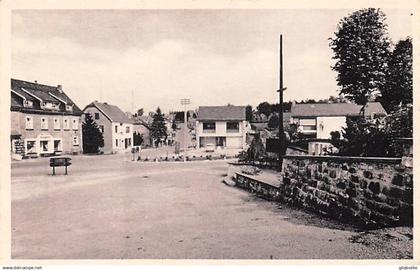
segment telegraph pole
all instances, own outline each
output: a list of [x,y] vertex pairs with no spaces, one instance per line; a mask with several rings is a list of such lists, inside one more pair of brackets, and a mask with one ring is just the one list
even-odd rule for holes
[[283,80],[283,55],[282,48],[283,50],[282,43],[282,35],[280,35],[279,59],[279,89],[277,90],[279,93],[279,135],[278,133],[279,141],[279,147],[278,152],[280,171],[282,170],[283,157],[283,153],[285,145],[285,140],[283,122],[283,91],[287,89],[285,87],[284,89]]
[[186,157],[188,148],[188,142],[187,137],[188,133],[187,122],[187,105],[190,104],[190,99],[188,99],[184,98],[186,99],[181,99],[181,105],[184,105],[184,130],[183,134],[184,146],[185,147],[184,152],[183,158],[184,162],[186,161]]

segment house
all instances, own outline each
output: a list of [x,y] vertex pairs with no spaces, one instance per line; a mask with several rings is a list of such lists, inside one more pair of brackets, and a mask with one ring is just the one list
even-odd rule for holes
[[222,148],[232,148],[241,149],[245,147],[246,143],[246,135],[249,125],[245,116],[245,106],[200,106],[198,110],[197,117],[196,128],[197,148],[202,148],[211,145]]
[[[291,110],[291,122],[297,124],[299,132],[309,138],[326,139],[330,139],[330,133],[333,131],[341,131],[346,125],[346,121],[347,117],[360,117],[362,106],[352,103],[316,103],[312,104],[293,104]],[[371,102],[366,105],[365,112],[365,117],[371,119],[384,116],[386,115],[386,111],[379,102]]]
[[[294,123],[298,125],[298,131],[308,139],[308,153],[312,155],[321,155],[333,151],[333,147],[330,141],[332,131],[341,131],[346,125],[346,121],[348,117],[362,117],[361,112],[362,106],[352,103],[315,103],[313,104],[293,104],[291,110],[291,123]],[[366,105],[365,110],[365,117],[371,119],[386,116],[386,111],[379,102],[371,102]]]
[[85,107],[83,111],[85,114],[89,113],[100,129],[104,138],[104,146],[100,149],[103,153],[108,154],[129,151],[133,145],[133,121],[118,107],[105,102],[103,103],[95,101]]
[[32,157],[65,153],[78,153],[82,152],[82,137],[81,118],[82,112],[78,106],[65,94],[61,85],[53,86],[20,80],[15,79],[11,79],[11,149],[12,153]]

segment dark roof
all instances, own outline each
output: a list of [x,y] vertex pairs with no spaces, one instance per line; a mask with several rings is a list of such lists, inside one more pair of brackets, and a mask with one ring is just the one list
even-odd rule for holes
[[200,106],[198,110],[197,117],[197,119],[202,121],[205,120],[219,120],[223,121],[230,120],[246,120],[245,106]]
[[80,115],[83,113],[78,106],[61,90],[56,86],[52,86],[36,83],[20,80],[15,79],[11,79],[11,89],[19,96],[23,96],[26,100],[34,101],[38,99],[58,104],[65,102],[69,105],[73,106],[73,110],[70,112],[65,110],[65,106],[64,105],[60,111],[47,111],[46,109],[36,108],[38,107],[30,108],[25,108],[22,103],[18,100],[12,97],[11,109],[15,111],[23,111],[37,113],[50,113],[54,114],[57,113],[61,114]]
[[128,117],[118,106],[112,105],[105,102],[103,103],[95,101],[85,107],[84,111],[89,107],[95,107],[103,113],[107,118],[113,122],[125,123],[129,123],[132,124],[133,120]]
[[[296,104],[292,105],[291,112],[292,117],[305,117],[328,116],[356,116],[360,115],[361,110],[362,106],[352,103],[316,103],[312,104]],[[371,102],[366,105],[366,109],[365,114],[368,115],[374,114],[386,115],[386,111],[379,102]]]

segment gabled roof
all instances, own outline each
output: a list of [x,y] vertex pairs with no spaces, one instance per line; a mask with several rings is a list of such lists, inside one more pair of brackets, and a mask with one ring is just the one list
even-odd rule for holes
[[[296,104],[292,105],[291,112],[292,117],[306,117],[329,116],[356,116],[360,115],[361,110],[362,106],[352,103],[317,103],[313,104]],[[366,115],[378,114],[381,115],[386,115],[386,111],[379,102],[371,102],[366,105],[365,112]]]
[[94,101],[85,107],[84,111],[89,107],[95,107],[100,111],[112,122],[126,123],[133,124],[133,120],[128,117],[120,108],[114,105],[109,104],[105,102],[103,103],[96,101]]
[[[52,86],[36,83],[20,80],[15,79],[11,79],[11,92],[15,95],[25,98],[27,100],[34,101],[38,100],[44,102],[51,102],[57,104],[63,103],[63,101],[68,105],[73,106],[73,110],[71,112],[63,110],[56,112],[62,114],[80,115],[83,113],[78,106],[57,86]],[[26,111],[37,112],[47,112],[47,110],[35,107],[33,108],[26,108],[15,99],[12,103],[12,110]],[[48,112],[51,113],[56,113],[54,112]]]
[[233,120],[237,120],[241,121],[246,119],[245,106],[200,106],[198,110],[197,117],[197,119],[201,121],[212,120],[218,120],[222,121]]

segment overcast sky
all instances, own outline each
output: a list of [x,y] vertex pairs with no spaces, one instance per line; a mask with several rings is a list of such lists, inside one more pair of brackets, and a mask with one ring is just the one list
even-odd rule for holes
[[[277,102],[279,58],[279,34],[283,33],[284,55],[284,83],[287,88],[284,100],[313,98],[318,99],[337,94],[336,75],[330,68],[333,63],[328,37],[333,37],[339,20],[354,10],[72,10],[14,10],[12,16],[12,77],[52,85],[62,84],[65,92],[82,108],[93,100],[104,101],[116,105],[126,111],[143,107],[148,111],[160,106],[165,112],[180,109],[180,98],[191,98],[192,108],[202,105],[223,105],[230,103],[237,105],[257,105],[262,101]],[[385,10],[390,36],[394,42],[411,35],[411,10]]]

